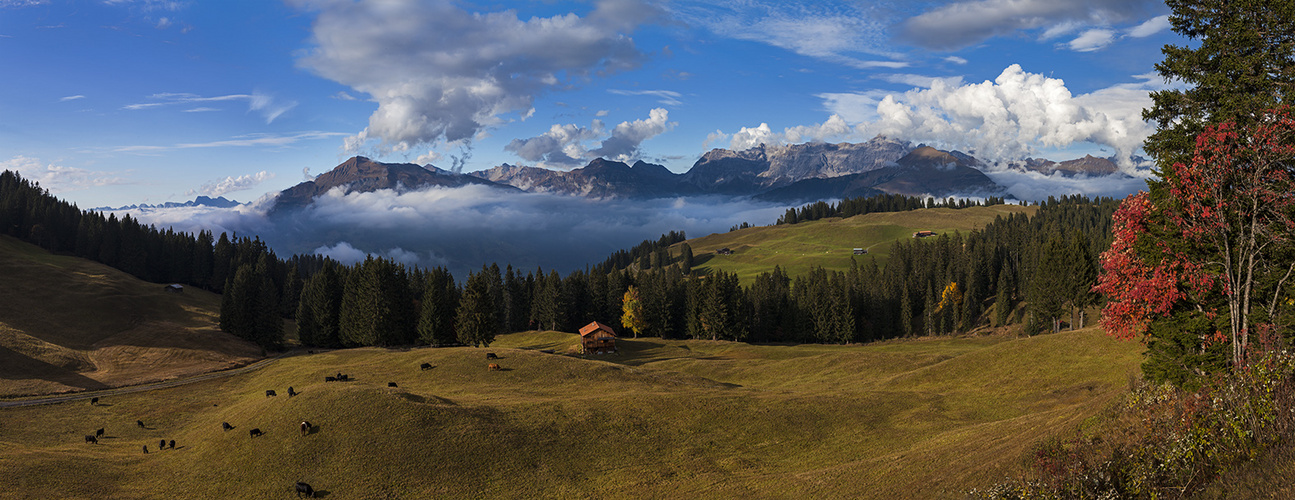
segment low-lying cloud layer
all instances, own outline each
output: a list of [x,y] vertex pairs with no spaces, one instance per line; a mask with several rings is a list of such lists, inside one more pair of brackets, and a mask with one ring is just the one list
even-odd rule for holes
[[686,198],[646,200],[597,200],[557,195],[508,192],[489,187],[473,185],[456,188],[434,188],[400,193],[391,190],[344,194],[338,189],[319,197],[311,207],[299,213],[266,217],[269,198],[233,209],[194,208],[141,210],[129,212],[144,222],[186,231],[209,230],[259,236],[281,255],[304,253],[327,255],[348,263],[362,259],[370,253],[414,265],[447,267],[459,278],[491,262],[531,271],[538,267],[566,272],[601,262],[616,250],[627,249],[646,239],[655,239],[665,232],[681,230],[693,237],[724,231],[739,223],[768,224],[784,213],[788,206],[724,198]]

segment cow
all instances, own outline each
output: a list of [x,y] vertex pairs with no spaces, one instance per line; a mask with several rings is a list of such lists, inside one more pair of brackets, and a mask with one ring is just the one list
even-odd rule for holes
[[137,426],[141,428],[145,428],[145,424],[141,421],[143,420],[137,420]]
[[235,427],[231,426],[228,422],[222,422],[222,429],[225,431],[231,430]]
[[258,428],[254,428],[249,431],[249,433],[250,437],[254,438],[263,435],[263,432]]
[[273,390],[266,390],[265,393],[266,397],[277,396],[277,393]]
[[105,428],[100,428],[96,430],[95,436],[98,437],[103,436],[105,433]]
[[166,449],[166,444],[167,444],[166,440],[160,440],[159,443],[159,449]]
[[98,441],[96,437],[92,435],[86,435],[84,436],[86,444],[87,443],[98,444]]
[[325,378],[325,382],[332,382],[337,381],[337,378],[332,376],[326,376]]
[[90,403],[93,406],[98,404],[99,398],[97,397],[92,397]]
[[288,389],[288,393],[289,397],[292,397],[298,394],[291,385]]
[[296,492],[298,497],[305,496],[312,498],[316,497],[315,496],[313,488],[309,484],[302,482],[296,482]]
[[339,378],[340,381],[349,381],[349,375],[343,374],[339,374],[338,378]]
[[398,387],[396,382],[388,382],[388,387],[394,388]]
[[302,421],[300,424],[300,429],[303,436],[309,433],[312,427],[311,423],[307,421]]
[[171,449],[175,449],[175,440],[170,440],[168,444]]
[[148,454],[149,452],[146,444],[142,446],[143,452],[144,454]]
[[498,364],[492,363],[491,362],[488,366],[488,370],[493,371],[497,371],[501,370],[501,368]]
[[420,370],[424,371],[432,369],[434,367],[429,363],[422,363],[420,366]]
[[487,360],[494,359],[498,359],[498,357],[495,353],[491,352],[487,352],[486,354],[486,358]]

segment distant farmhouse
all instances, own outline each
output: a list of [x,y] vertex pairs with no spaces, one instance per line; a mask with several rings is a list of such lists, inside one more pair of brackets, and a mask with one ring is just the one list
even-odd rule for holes
[[867,254],[867,250],[864,248],[854,248],[853,251],[853,255],[860,255]]
[[579,330],[582,338],[582,354],[604,354],[618,351],[615,344],[616,336],[615,332],[610,326],[594,321]]
[[721,255],[730,255],[733,253],[731,249],[725,247],[716,251],[716,254]]
[[183,293],[183,286],[179,284],[171,284],[164,287],[164,291],[172,293]]
[[928,237],[935,236],[936,233],[934,231],[924,230],[913,233],[913,238],[924,238]]

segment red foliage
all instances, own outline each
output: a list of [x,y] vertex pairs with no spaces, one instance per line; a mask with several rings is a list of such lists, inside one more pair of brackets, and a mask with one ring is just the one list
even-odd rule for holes
[[1148,265],[1134,250],[1138,237],[1146,233],[1147,218],[1153,208],[1146,192],[1138,192],[1126,198],[1119,209],[1113,215],[1113,228],[1114,240],[1110,249],[1102,254],[1103,273],[1093,291],[1106,295],[1107,302],[1103,309],[1101,323],[1108,334],[1124,339],[1131,339],[1144,332],[1152,318],[1168,313],[1176,302],[1187,296],[1179,289],[1180,274],[1167,259],[1156,265]]

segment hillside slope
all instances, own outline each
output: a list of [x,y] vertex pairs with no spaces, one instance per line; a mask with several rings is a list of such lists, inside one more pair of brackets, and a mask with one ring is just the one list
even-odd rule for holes
[[[851,257],[862,266],[869,258],[876,258],[879,266],[885,266],[893,242],[912,238],[913,233],[920,230],[934,231],[938,234],[960,231],[964,234],[993,222],[996,217],[1016,213],[1034,214],[1038,206],[995,205],[960,209],[938,208],[899,212],[872,213],[846,218],[832,218],[787,225],[760,226],[688,240],[696,261],[694,268],[704,270],[717,269],[737,274],[744,284],[748,284],[760,273],[771,271],[775,265],[781,266],[791,277],[806,273],[815,266],[842,271],[849,269]],[[865,248],[868,254],[853,256],[853,248]],[[672,256],[679,256],[680,243],[671,247]],[[733,253],[729,255],[715,254],[722,248],[729,248]]]
[[144,282],[110,267],[79,258],[53,255],[33,245],[0,235],[0,396],[39,394],[108,388],[212,371],[250,363],[261,356],[260,348],[218,330],[217,324],[220,296],[188,287],[180,294],[164,292],[162,284]]
[[[643,339],[622,341],[623,354],[590,359],[505,347],[509,345],[561,346],[563,336],[550,332],[505,335],[492,349],[504,371],[486,371],[484,349],[458,348],[395,350],[364,348],[285,358],[257,372],[145,394],[123,395],[98,406],[73,403],[0,411],[0,465],[15,497],[274,498],[291,496],[293,482],[303,479],[332,498],[815,498],[958,498],[969,488],[994,482],[1010,471],[1035,440],[1072,427],[1122,391],[1138,364],[1140,344],[1116,341],[1093,329],[1017,340],[998,337],[932,339],[859,346],[763,346],[724,342]],[[100,445],[85,444],[80,436],[101,426],[108,430]],[[323,382],[324,375],[348,373],[353,382]],[[156,450],[158,439],[176,440],[176,449]],[[302,419],[316,426],[307,436],[298,431]],[[279,397],[265,397],[265,389],[277,389]],[[288,385],[302,394],[287,398]],[[253,427],[266,434],[250,438]]]

